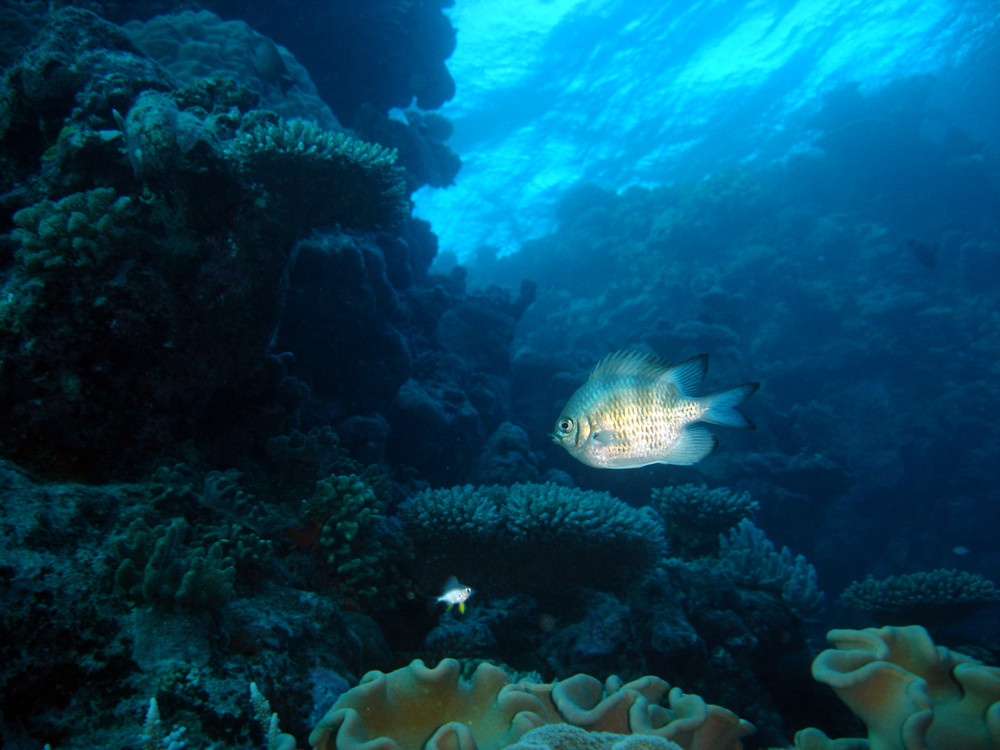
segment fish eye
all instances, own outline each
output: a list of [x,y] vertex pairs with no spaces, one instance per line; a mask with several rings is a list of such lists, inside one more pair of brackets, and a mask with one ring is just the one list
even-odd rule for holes
[[574,426],[574,420],[569,417],[564,417],[557,423],[557,430],[560,434],[567,435],[571,432]]

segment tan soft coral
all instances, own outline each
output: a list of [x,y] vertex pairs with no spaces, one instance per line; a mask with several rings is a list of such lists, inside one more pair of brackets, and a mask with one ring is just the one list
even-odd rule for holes
[[1000,668],[985,666],[966,656],[935,645],[924,627],[910,626],[831,631],[827,638],[837,647],[821,653],[813,663],[813,677],[833,687],[838,695],[867,725],[870,740],[830,740],[816,729],[805,730],[796,736],[796,747],[802,750],[843,750],[866,747],[874,750],[1000,750]]
[[310,736],[311,746],[321,750],[501,750],[533,728],[551,724],[569,724],[593,731],[655,736],[671,740],[687,750],[740,750],[740,738],[753,731],[753,726],[723,708],[706,705],[698,696],[686,695],[676,688],[669,691],[669,709],[657,705],[670,688],[664,681],[651,676],[626,684],[613,676],[605,684],[583,674],[554,684],[512,683],[502,669],[482,663],[469,681],[461,680],[459,662],[447,658],[431,670],[419,660],[391,673],[369,672],[355,688],[342,695]]

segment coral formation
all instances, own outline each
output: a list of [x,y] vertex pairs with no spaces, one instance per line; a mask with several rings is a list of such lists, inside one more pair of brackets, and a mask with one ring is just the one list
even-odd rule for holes
[[[481,576],[518,591],[577,586],[616,587],[658,564],[665,550],[661,523],[649,509],[635,509],[605,493],[567,488],[551,483],[540,484],[522,483],[511,486],[465,486],[423,491],[401,507],[400,515],[417,548],[454,570],[468,571],[466,576]],[[502,570],[503,581],[496,580]]]
[[313,495],[308,502],[307,517],[321,522],[319,546],[343,599],[390,607],[405,582],[398,567],[409,557],[405,542],[384,517],[385,502],[373,487],[379,484],[378,478],[365,478],[353,475],[339,476],[333,475],[317,482]]
[[793,556],[786,545],[779,553],[765,534],[747,519],[743,519],[728,535],[720,538],[720,560],[722,568],[737,582],[747,586],[773,590],[780,593],[782,601],[798,616],[805,620],[817,619],[825,607],[825,594],[819,589],[815,567],[808,562],[803,555]]
[[919,622],[929,625],[945,625],[971,615],[992,603],[1000,601],[1000,592],[992,581],[980,575],[955,569],[937,569],[877,579],[869,575],[865,580],[852,582],[841,595],[841,599],[847,606],[867,612],[876,620],[894,625],[910,622]]
[[132,600],[140,602],[173,602],[191,609],[212,609],[221,607],[232,593],[236,572],[234,558],[225,556],[223,541],[216,541],[208,547],[192,547],[185,541],[190,529],[183,518],[173,519],[169,525],[152,528],[141,519],[134,520],[124,535],[113,540],[112,553],[119,561],[115,575],[115,586]]
[[864,722],[868,730],[868,741],[830,740],[818,729],[805,730],[796,736],[796,747],[800,750],[837,750],[841,748],[865,747],[871,750],[995,750],[1000,747],[1000,668],[985,666],[965,655],[936,646],[925,629],[918,626],[829,631],[828,638],[837,648],[822,652],[813,663],[813,676],[830,687]]
[[135,211],[130,196],[118,196],[114,188],[106,187],[72,194],[56,202],[45,200],[16,212],[12,218],[16,228],[13,236],[21,243],[15,258],[27,274],[51,280],[67,270],[112,275],[127,256],[128,225]]
[[612,750],[683,750],[682,746],[663,738],[652,735],[625,735],[608,732],[592,732],[570,725],[555,724],[538,727],[523,735],[517,743],[509,746],[508,750]]
[[231,147],[231,153],[248,178],[264,186],[269,209],[297,217],[303,229],[311,227],[328,227],[338,223],[368,229],[398,224],[410,211],[403,170],[395,165],[396,153],[377,144],[368,143],[341,132],[325,130],[313,122],[299,119],[273,121],[265,118],[238,133]]
[[[336,118],[319,96],[308,72],[289,51],[257,32],[241,19],[223,20],[208,10],[186,11],[157,16],[147,21],[129,21],[123,27],[140,49],[163,66],[184,85],[194,84],[211,76],[224,75],[248,85],[258,95],[261,106],[285,118],[299,117],[313,120],[326,129],[339,127]],[[258,50],[273,50],[280,61],[262,61]],[[287,76],[287,83],[279,86],[278,75]]]
[[410,350],[404,337],[391,321],[400,304],[399,296],[387,277],[384,252],[373,238],[356,232],[328,231],[297,243],[295,264],[291,270],[283,320],[279,328],[276,345],[294,356],[293,371],[309,383],[313,396],[329,401],[345,414],[354,414],[386,410],[411,371]]
[[[512,683],[505,672],[487,663],[480,664],[468,682],[460,678],[460,662],[447,658],[431,669],[418,660],[392,673],[368,672],[357,687],[341,696],[310,736],[310,744],[318,750],[355,750],[376,743],[391,750],[406,750],[458,748],[465,750],[501,750],[538,726],[566,723],[592,731],[652,735],[676,742],[683,748],[706,750],[739,750],[739,739],[754,730],[751,725],[725,709],[707,705],[698,696],[685,694],[652,676],[625,684],[614,676],[604,683],[582,674],[554,684]],[[657,705],[668,695],[670,709]]]
[[654,488],[651,493],[651,505],[664,518],[666,534],[671,554],[687,559],[717,553],[719,546],[719,535],[727,532],[744,519],[752,520],[760,506],[748,492],[734,492],[724,487],[709,489],[704,485],[685,484],[668,487]]

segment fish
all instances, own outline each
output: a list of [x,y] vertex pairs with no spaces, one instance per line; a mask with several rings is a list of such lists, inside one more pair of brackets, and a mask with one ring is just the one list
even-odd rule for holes
[[681,362],[671,364],[655,356],[636,351],[620,351],[608,355],[597,364],[586,382],[572,395],[556,422],[552,438],[580,462],[596,468],[621,469],[636,468],[653,464],[693,465],[707,456],[717,446],[717,440],[700,422],[755,430],[754,424],[737,408],[759,388],[760,383],[752,382],[700,397],[693,395],[707,372],[708,354],[702,354]]
[[456,577],[450,576],[446,582],[441,596],[435,598],[436,600],[447,604],[446,612],[451,610],[456,603],[459,607],[459,611],[464,614],[465,610],[465,603],[474,592],[472,588],[459,583]]
[[257,74],[261,79],[278,87],[283,96],[287,96],[287,92],[295,83],[275,43],[267,37],[261,37],[254,46],[252,52],[252,61]]

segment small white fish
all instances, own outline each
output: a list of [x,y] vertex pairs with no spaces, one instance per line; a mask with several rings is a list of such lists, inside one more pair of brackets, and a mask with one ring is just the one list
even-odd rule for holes
[[955,555],[964,556],[971,554],[971,549],[964,545],[960,545],[955,547],[952,550]]
[[441,596],[437,597],[436,600],[447,604],[446,611],[450,611],[453,606],[458,604],[460,613],[465,613],[465,603],[474,592],[472,588],[459,583],[456,577],[451,576],[446,582]]

